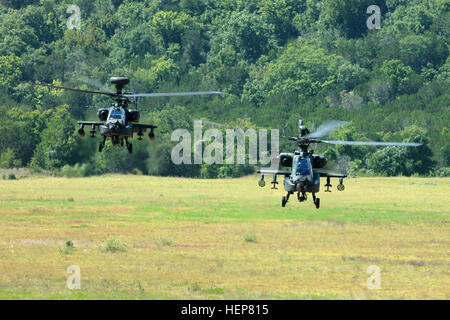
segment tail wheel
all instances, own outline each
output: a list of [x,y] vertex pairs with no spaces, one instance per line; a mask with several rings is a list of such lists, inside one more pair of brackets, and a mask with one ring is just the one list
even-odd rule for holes
[[131,154],[132,152],[132,144],[130,144],[132,143],[128,144],[127,148],[129,153]]
[[102,151],[104,147],[104,144],[100,143],[98,149],[99,152],[103,152]]

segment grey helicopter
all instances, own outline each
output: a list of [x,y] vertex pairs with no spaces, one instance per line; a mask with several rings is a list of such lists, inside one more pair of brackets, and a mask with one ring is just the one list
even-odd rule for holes
[[[299,132],[298,137],[283,137],[296,143],[299,148],[292,153],[281,153],[276,157],[274,162],[276,169],[266,168],[262,168],[257,171],[261,175],[258,184],[261,188],[265,186],[264,175],[272,175],[273,179],[271,183],[273,185],[272,189],[276,189],[278,175],[284,176],[283,184],[287,195],[282,197],[281,206],[285,207],[291,195],[297,192],[297,198],[299,202],[307,201],[307,194],[311,193],[315,207],[319,210],[320,204],[320,198],[316,197],[316,193],[320,191],[320,177],[326,178],[325,192],[331,192],[331,178],[339,178],[338,191],[343,191],[345,187],[342,181],[348,176],[344,173],[331,173],[323,171],[327,164],[327,160],[325,156],[318,154],[314,154],[314,151],[309,149],[310,144],[323,143],[334,145],[377,146],[394,146],[417,147],[421,145],[420,143],[398,142],[377,142],[355,141],[345,141],[323,140],[318,138],[326,136],[338,128],[342,127],[347,122],[339,121],[331,121],[323,124],[316,131],[312,132],[304,125],[302,120],[299,120]],[[289,166],[289,170],[282,169]]]
[[137,110],[129,110],[127,106],[131,103],[136,103],[137,98],[148,97],[194,96],[195,95],[210,95],[223,94],[217,91],[180,92],[162,93],[145,93],[141,94],[121,92],[125,85],[129,84],[129,79],[125,77],[111,77],[108,81],[116,87],[116,93],[103,86],[96,81],[90,80],[84,81],[105,91],[97,91],[77,89],[38,83],[24,82],[28,84],[85,93],[106,95],[114,99],[109,108],[99,108],[97,115],[100,121],[78,121],[79,128],[78,133],[81,137],[85,136],[84,126],[90,126],[90,136],[95,139],[96,129],[98,127],[100,135],[104,138],[99,145],[98,150],[100,153],[104,149],[107,138],[111,139],[113,145],[119,145],[123,146],[125,141],[128,152],[132,154],[132,145],[129,141],[136,132],[138,140],[142,140],[143,133],[148,129],[150,130],[148,136],[151,141],[155,138],[154,130],[158,127],[150,124],[139,124],[140,118],[140,112]]

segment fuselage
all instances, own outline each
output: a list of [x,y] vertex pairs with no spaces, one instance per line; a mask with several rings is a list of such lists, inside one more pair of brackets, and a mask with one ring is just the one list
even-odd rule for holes
[[286,191],[291,192],[299,192],[303,193],[307,192],[314,193],[319,192],[320,186],[320,177],[319,173],[315,173],[313,169],[313,157],[310,155],[301,153],[293,156],[292,169],[291,175],[284,178],[284,187]]
[[99,126],[100,134],[106,137],[110,137],[113,143],[118,143],[119,139],[128,138],[132,138],[133,134],[133,125],[131,121],[127,121],[127,116],[126,109],[118,107],[111,107],[109,110],[107,119],[104,124]]

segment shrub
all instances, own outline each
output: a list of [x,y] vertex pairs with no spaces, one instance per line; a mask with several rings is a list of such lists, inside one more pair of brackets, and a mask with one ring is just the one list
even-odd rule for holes
[[249,232],[251,233],[245,233],[243,237],[246,242],[250,242],[254,243],[258,242],[256,235],[254,232]]
[[169,237],[161,237],[157,242],[156,240],[156,244],[159,246],[171,246],[173,242],[173,240]]
[[83,177],[87,175],[87,165],[85,164],[79,165],[81,164],[76,164],[73,166],[67,165],[63,166],[60,170],[60,175],[71,178],[72,177]]
[[76,250],[75,249],[73,242],[71,240],[67,240],[69,241],[66,241],[65,245],[59,248],[59,252],[62,254],[66,254],[67,255],[72,253]]
[[0,167],[7,168],[11,168],[20,167],[22,163],[20,159],[17,159],[16,160],[14,151],[12,149],[8,148],[5,153],[0,154]]
[[443,167],[438,169],[434,172],[434,175],[437,177],[450,177],[450,167]]
[[101,251],[114,253],[115,252],[123,252],[127,251],[127,245],[119,239],[113,237],[109,237],[100,247]]
[[202,287],[201,289],[200,283],[199,285],[197,282],[193,282],[195,283],[192,283],[189,287],[190,290],[194,292],[198,292],[201,291]]

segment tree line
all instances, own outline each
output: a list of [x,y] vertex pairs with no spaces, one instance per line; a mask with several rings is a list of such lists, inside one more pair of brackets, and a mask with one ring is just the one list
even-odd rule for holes
[[[416,148],[385,147],[318,146],[317,151],[325,153],[333,167],[345,166],[350,173],[362,175],[431,175],[446,176],[450,175],[449,90],[449,2],[445,0],[322,0],[163,0],[34,0],[20,1],[0,0],[0,167],[27,167],[33,170],[73,176],[80,176],[112,172],[213,178],[236,177],[254,172],[253,165],[174,165],[169,157],[172,149],[171,132],[178,128],[192,129],[194,119],[208,119],[228,127],[280,129],[282,135],[296,135],[298,119],[303,119],[310,128],[330,119],[352,122],[331,135],[333,139],[422,142],[424,146]],[[77,137],[77,120],[96,120],[96,109],[109,106],[109,98],[28,85],[22,82],[36,81],[85,89],[94,89],[82,79],[96,79],[106,86],[109,76],[127,76],[132,80],[128,89],[138,92],[221,90],[225,95],[210,97],[184,97],[143,99],[138,102],[142,122],[158,125],[156,141],[134,142],[134,154],[108,144],[102,153],[96,152],[98,140]],[[367,26],[367,7],[377,5],[380,9],[381,28],[370,30]],[[80,29],[68,27],[67,20],[74,14],[66,11],[71,4],[80,7]],[[282,143],[281,150],[291,151],[295,146]]]

